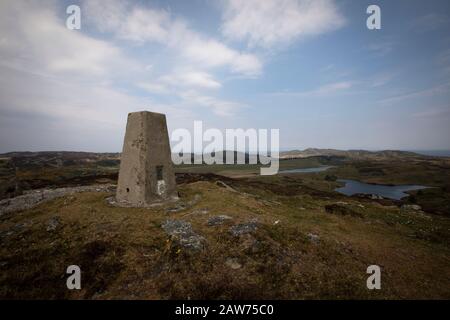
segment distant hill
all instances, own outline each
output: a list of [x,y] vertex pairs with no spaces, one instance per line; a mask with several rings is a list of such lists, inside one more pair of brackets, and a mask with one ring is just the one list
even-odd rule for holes
[[109,162],[114,161],[116,165],[119,163],[120,153],[102,153],[84,152],[62,151],[43,151],[41,152],[11,152],[3,154],[0,154],[0,159],[9,159],[17,167],[58,167],[72,165],[80,165],[90,163],[107,162],[110,166]]
[[428,157],[417,153],[407,151],[389,150],[378,151],[356,150],[347,150],[325,149],[309,148],[302,151],[300,150],[295,150],[283,152],[280,152],[280,159],[304,158],[308,157],[319,156],[331,156],[344,157],[354,159],[375,159],[398,158],[421,158]]
[[[108,166],[117,165],[120,161],[120,153],[102,153],[86,152],[64,151],[44,151],[40,152],[12,152],[0,154],[0,158],[5,160],[10,159],[17,167],[44,166],[56,167],[89,163],[96,163]],[[314,148],[310,148],[303,150],[295,150],[280,152],[280,160],[313,157],[333,157],[355,159],[368,159],[372,160],[416,158],[431,158],[433,157],[407,151],[388,150],[378,151],[354,150],[319,149]],[[267,157],[259,157],[255,154],[229,151],[221,151],[221,152],[224,164],[227,156],[236,159],[239,155],[245,159],[245,163],[253,163],[263,159],[266,160]],[[191,153],[190,157],[192,161],[200,159],[202,155]]]

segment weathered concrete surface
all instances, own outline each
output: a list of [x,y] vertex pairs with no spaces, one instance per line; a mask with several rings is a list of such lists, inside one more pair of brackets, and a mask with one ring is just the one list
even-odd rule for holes
[[175,177],[172,164],[170,147],[165,115],[146,111],[130,113],[128,117],[126,131],[121,159],[117,191],[116,198],[119,205],[142,207],[148,206],[156,202],[177,198]]

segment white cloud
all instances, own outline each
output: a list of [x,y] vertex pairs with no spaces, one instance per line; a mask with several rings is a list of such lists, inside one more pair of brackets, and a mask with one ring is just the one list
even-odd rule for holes
[[118,0],[111,0],[107,2],[95,0],[87,0],[83,2],[83,11],[88,22],[93,24],[102,32],[113,32],[118,38],[140,42],[152,41],[165,42],[169,35],[168,29],[170,25],[170,14],[163,10],[152,10],[139,7],[133,6],[131,2]]
[[319,87],[315,89],[307,91],[293,92],[280,92],[274,93],[271,95],[282,96],[286,96],[309,97],[316,97],[327,96],[338,93],[343,92],[353,87],[353,83],[349,81],[342,81],[340,82],[330,83]]
[[137,83],[137,85],[138,87],[147,91],[151,93],[162,94],[166,94],[170,92],[169,88],[166,88],[168,87],[164,85],[159,83],[145,82],[139,82],[141,83]]
[[182,70],[162,76],[151,82],[146,81],[137,83],[136,86],[151,93],[162,94],[167,94],[171,95],[176,94],[182,88],[216,89],[222,86],[218,81],[214,79],[212,75],[202,71]]
[[330,84],[325,85],[312,92],[315,94],[328,94],[348,89],[352,87],[352,83],[347,81],[342,81],[344,82],[338,82]]
[[450,115],[450,107],[446,107],[448,108],[440,108],[432,109],[428,108],[429,110],[417,112],[412,114],[412,117],[419,118],[436,118],[449,117]]
[[203,106],[204,107],[211,108],[214,113],[220,116],[233,116],[239,109],[247,107],[247,105],[241,103],[229,101],[218,99],[214,97],[202,95],[194,91],[188,91],[180,93],[180,97],[188,104]]
[[209,74],[205,72],[199,71],[185,71],[164,76],[160,78],[160,81],[173,86],[190,87],[197,87],[211,89],[220,88],[221,84],[217,81]]
[[[170,119],[171,126],[180,126],[192,116],[191,109],[181,108],[176,105],[158,103],[147,97],[132,96],[126,89],[128,80],[138,81],[148,75],[149,70],[145,71],[145,63],[124,54],[121,49],[109,42],[92,38],[80,30],[68,30],[65,25],[66,12],[54,1],[39,2],[25,1],[0,1],[0,114],[2,114],[2,123],[0,127],[0,146],[4,152],[6,148],[29,149],[33,150],[57,148],[119,151],[123,138],[123,131],[127,113],[140,110],[150,110],[165,113]],[[14,119],[15,125],[4,119]],[[126,84],[122,87],[117,85],[118,81]]]
[[366,49],[370,52],[376,57],[383,57],[392,52],[393,48],[394,48],[395,44],[393,41],[389,40],[382,40],[384,41],[375,42],[368,45]]
[[85,0],[86,15],[90,17],[89,23],[93,24],[101,31],[114,33],[117,38],[134,41],[138,43],[153,42],[162,44],[172,49],[199,67],[209,68],[214,67],[229,67],[232,72],[252,76],[260,75],[262,68],[262,63],[256,55],[237,51],[214,39],[209,38],[189,28],[188,24],[180,18],[174,18],[168,10],[143,8],[126,1],[113,1]]
[[434,13],[430,13],[420,17],[413,21],[412,26],[416,31],[420,32],[424,32],[433,31],[438,29],[444,27],[450,23],[450,20],[448,16],[444,14]]
[[296,39],[316,35],[335,30],[343,26],[345,22],[344,18],[339,12],[333,0],[226,0],[224,10],[222,31],[225,36],[233,40],[248,41],[251,46],[255,46],[270,47],[279,44],[288,43]]
[[125,59],[118,48],[104,41],[93,39],[73,30],[66,29],[64,20],[57,17],[51,7],[45,7],[35,2],[19,1],[7,1],[0,4],[0,39],[0,57],[3,63],[11,67],[23,69],[27,67],[26,71],[45,74],[49,73],[78,75],[103,76],[111,70],[109,66],[114,65],[116,70],[122,67],[128,69],[136,67],[135,62]]
[[390,104],[406,100],[413,99],[418,99],[426,97],[432,97],[438,95],[444,94],[448,94],[450,87],[450,82],[446,83],[443,83],[427,89],[419,90],[412,92],[391,97],[380,100],[379,102],[385,104]]
[[373,76],[368,82],[369,86],[373,87],[373,88],[385,86],[387,84],[392,81],[392,79],[398,74],[394,72],[384,72],[386,73],[381,73]]
[[216,67],[225,65],[229,65],[231,67],[231,71],[249,76],[256,76],[261,73],[262,65],[261,61],[256,56],[252,54],[239,53],[236,51],[215,40],[206,40],[199,39],[192,41],[187,46],[186,44],[183,54],[187,57],[196,62],[200,62],[208,67]]
[[439,54],[437,59],[438,61],[438,63],[446,73],[450,74],[450,49],[444,51]]

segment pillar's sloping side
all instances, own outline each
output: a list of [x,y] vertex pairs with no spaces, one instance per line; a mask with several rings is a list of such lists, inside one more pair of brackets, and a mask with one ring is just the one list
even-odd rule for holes
[[129,113],[121,158],[118,184],[116,198],[119,203],[132,206],[144,206],[164,200],[175,198],[177,197],[175,177],[171,159],[171,153],[165,115],[146,111]]

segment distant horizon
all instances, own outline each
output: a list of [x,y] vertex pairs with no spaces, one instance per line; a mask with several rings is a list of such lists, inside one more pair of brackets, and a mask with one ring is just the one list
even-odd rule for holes
[[[439,150],[415,150],[393,149],[380,149],[376,150],[366,149],[347,149],[325,148],[321,148],[309,147],[304,149],[297,148],[287,149],[281,148],[280,152],[300,151],[304,151],[309,149],[324,150],[349,151],[363,151],[374,152],[391,151],[410,152],[430,156],[437,156],[450,157],[450,149],[448,150],[443,149]],[[11,153],[29,153],[62,152],[97,153],[97,154],[120,153],[123,151],[95,151],[73,150],[41,150],[31,151],[29,150],[19,151],[12,151],[4,152],[0,153],[0,155],[3,155]],[[193,155],[200,155],[200,153],[194,152]],[[217,152],[230,151],[234,150],[223,150]],[[256,153],[252,152],[246,152],[251,155]],[[244,151],[238,151],[240,150],[234,152],[239,152],[244,153]]]

